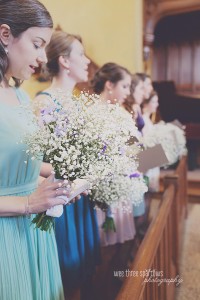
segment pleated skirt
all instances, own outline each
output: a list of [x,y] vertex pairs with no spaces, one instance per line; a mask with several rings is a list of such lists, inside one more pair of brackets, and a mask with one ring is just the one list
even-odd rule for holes
[[16,217],[0,217],[0,300],[63,300],[64,298],[63,290],[58,259],[57,248],[55,240],[54,232],[48,233],[34,228],[34,225],[31,225],[31,220],[25,216],[20,216]]

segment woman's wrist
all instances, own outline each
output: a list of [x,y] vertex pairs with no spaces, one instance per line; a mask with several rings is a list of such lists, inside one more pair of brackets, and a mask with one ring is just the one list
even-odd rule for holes
[[28,195],[27,194],[25,201],[25,215],[30,218],[31,213],[29,203],[30,196]]

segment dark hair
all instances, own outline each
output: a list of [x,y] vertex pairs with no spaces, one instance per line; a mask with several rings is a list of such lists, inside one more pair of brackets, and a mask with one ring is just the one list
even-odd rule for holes
[[109,81],[115,84],[119,81],[124,79],[124,75],[127,74],[131,75],[130,74],[130,72],[125,68],[115,63],[105,63],[101,68],[97,70],[92,80],[91,81],[91,85],[95,93],[100,94],[104,89],[104,88],[106,81]]
[[[53,28],[53,22],[51,17],[49,13],[43,4],[36,0],[0,0],[0,25],[6,24],[10,27],[11,33],[14,37],[18,37],[22,33],[28,29],[32,27],[38,27]],[[0,83],[4,78],[5,74],[8,67],[9,63],[8,57],[5,51],[5,48],[1,40],[0,42]],[[16,86],[20,86],[20,80],[16,78],[13,78]]]
[[46,66],[47,66],[47,70],[50,76],[51,77],[52,77],[58,74],[59,70],[58,58],[62,55],[65,56],[69,57],[72,49],[72,43],[73,43],[75,39],[82,43],[81,37],[77,35],[69,34],[59,29],[59,30],[54,31],[50,42],[46,49],[46,51],[48,62]]

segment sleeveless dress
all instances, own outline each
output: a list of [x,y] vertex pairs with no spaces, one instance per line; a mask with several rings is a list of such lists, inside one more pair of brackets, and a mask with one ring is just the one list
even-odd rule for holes
[[[81,285],[94,274],[95,268],[100,262],[100,242],[97,222],[96,211],[93,203],[88,196],[81,196],[81,198],[74,203],[64,206],[64,211],[61,217],[55,219],[55,230],[57,246],[62,278],[65,294],[67,295],[69,291]],[[54,103],[57,104],[59,109],[60,105],[56,99],[52,99],[51,93],[46,92],[41,92],[37,95],[48,95]]]
[[[5,300],[59,300],[64,299],[57,252],[54,233],[49,234],[36,229],[30,224],[31,220],[25,216],[17,216],[15,217],[0,217],[0,299]],[[0,101],[0,196],[24,196],[30,194],[36,189],[40,168],[41,162],[36,160],[31,160],[24,150],[28,147],[20,142],[24,133],[30,132],[34,129],[25,110],[20,105],[12,106]],[[18,99],[21,104],[27,104],[29,100],[28,96],[19,89],[15,89]]]

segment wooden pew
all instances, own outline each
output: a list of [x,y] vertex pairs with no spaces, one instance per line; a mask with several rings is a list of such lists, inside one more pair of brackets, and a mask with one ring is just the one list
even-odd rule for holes
[[175,216],[175,221],[176,223],[174,228],[172,229],[175,231],[176,251],[176,265],[177,273],[179,273],[179,263],[178,259],[180,255],[182,242],[182,237],[184,225],[184,221],[187,216],[187,207],[188,203],[187,188],[187,156],[183,156],[180,161],[174,173],[170,175],[166,175],[164,179],[164,184],[165,188],[171,184],[173,184],[174,185],[176,189],[176,193],[172,209],[174,210]]
[[[120,290],[116,299],[119,300],[170,300],[174,299],[175,287],[178,283],[177,282],[168,284],[165,282],[161,282],[161,280],[173,279],[180,280],[179,267],[179,258],[181,246],[181,239],[184,219],[187,211],[187,180],[186,176],[187,166],[187,157],[182,157],[174,174],[167,176],[164,181],[165,189],[162,198],[161,204],[157,215],[151,224],[139,248],[133,263],[129,271],[125,272],[125,280]],[[150,271],[149,276],[145,277],[145,276],[149,269]],[[157,281],[160,280],[160,285]]]

